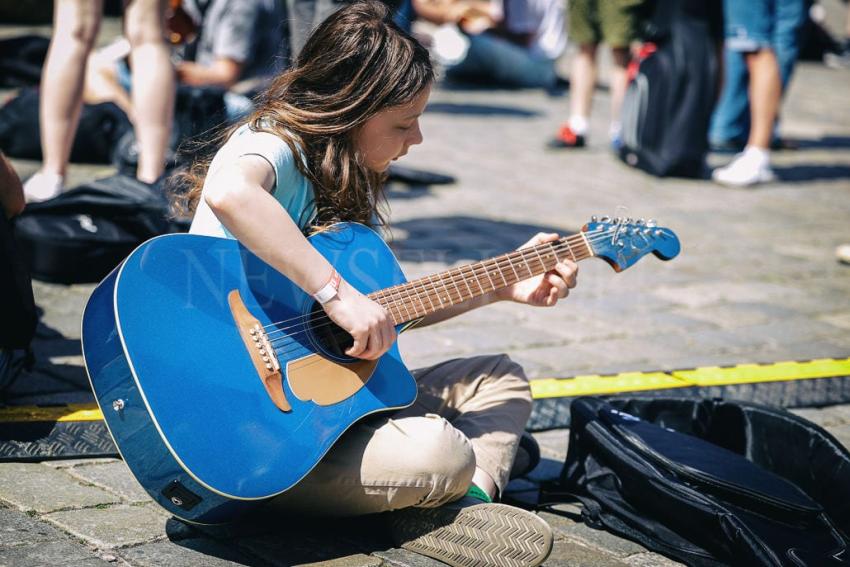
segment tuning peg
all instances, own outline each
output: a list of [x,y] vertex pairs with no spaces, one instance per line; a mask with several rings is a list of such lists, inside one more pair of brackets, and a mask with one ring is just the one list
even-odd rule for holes
[[634,223],[640,226],[642,226],[646,223],[645,219],[641,218],[640,218]]
[[591,218],[591,222],[597,222],[598,220],[598,216],[596,215],[592,215]]
[[608,215],[604,215],[599,218],[600,222],[607,223],[611,221],[611,219]]
[[656,227],[657,225],[657,221],[653,219],[649,219],[646,223],[647,226],[650,227]]
[[634,220],[630,217],[626,218],[625,218],[623,222],[627,224],[631,224],[633,221]]

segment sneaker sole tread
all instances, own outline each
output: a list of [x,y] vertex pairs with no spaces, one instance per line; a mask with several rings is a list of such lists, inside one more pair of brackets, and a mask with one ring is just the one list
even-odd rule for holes
[[538,565],[546,559],[551,551],[553,540],[551,529],[544,520],[529,512],[503,504],[483,504],[461,509],[455,514],[440,508],[431,510],[419,509],[410,526],[400,526],[399,535],[402,540],[408,539],[405,533],[411,534],[422,533],[424,523],[429,533],[405,541],[401,546],[406,549],[437,559],[455,567],[529,567]]

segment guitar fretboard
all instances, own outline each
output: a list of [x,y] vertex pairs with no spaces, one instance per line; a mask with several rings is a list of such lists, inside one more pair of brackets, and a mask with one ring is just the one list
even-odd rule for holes
[[546,272],[552,269],[560,259],[580,260],[593,256],[593,252],[583,232],[558,240],[522,249],[482,261],[458,267],[436,274],[427,276],[399,285],[373,292],[369,297],[384,306],[392,316],[395,325],[412,321]]

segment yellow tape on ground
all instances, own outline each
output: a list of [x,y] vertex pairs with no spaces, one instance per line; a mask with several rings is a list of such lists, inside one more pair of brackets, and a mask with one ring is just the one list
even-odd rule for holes
[[610,394],[614,393],[690,387],[722,386],[749,383],[769,382],[836,377],[850,377],[850,358],[846,359],[825,359],[803,362],[782,362],[767,364],[745,364],[732,367],[703,367],[690,370],[681,370],[669,372],[636,372],[602,376],[598,375],[590,375],[561,379],[550,378],[530,380],[532,395],[536,399]]
[[[533,398],[538,399],[595,395],[689,387],[723,386],[728,385],[837,377],[850,377],[850,358],[844,359],[824,359],[802,362],[791,361],[766,364],[744,364],[732,367],[706,367],[668,372],[630,372],[613,375],[584,375],[560,379],[553,378],[535,379],[530,381]],[[96,404],[71,404],[59,406],[12,406],[0,409],[0,423],[8,422],[98,421],[104,418]]]
[[696,386],[710,386],[795,380],[845,376],[850,376],[850,358],[837,360],[833,359],[823,359],[804,362],[795,362],[791,361],[760,365],[756,364],[747,364],[730,367],[704,367],[691,370],[673,371],[673,375],[689,382]]
[[33,422],[98,421],[103,419],[103,415],[96,404],[71,404],[59,406],[12,406],[0,409],[0,423],[7,422]]
[[570,397],[574,396],[608,394],[621,392],[688,387],[689,383],[669,374],[658,372],[649,373],[632,372],[606,376],[596,375],[583,375],[568,379],[543,379],[530,381],[533,398],[537,399],[557,397]]

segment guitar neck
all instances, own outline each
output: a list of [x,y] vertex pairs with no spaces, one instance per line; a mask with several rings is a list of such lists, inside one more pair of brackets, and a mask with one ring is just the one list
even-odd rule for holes
[[544,273],[554,268],[557,262],[563,259],[580,260],[593,256],[593,250],[583,232],[557,240],[526,248],[478,262],[458,267],[436,274],[427,276],[399,285],[373,292],[369,297],[384,306],[392,316],[395,325],[413,321],[442,310]]

